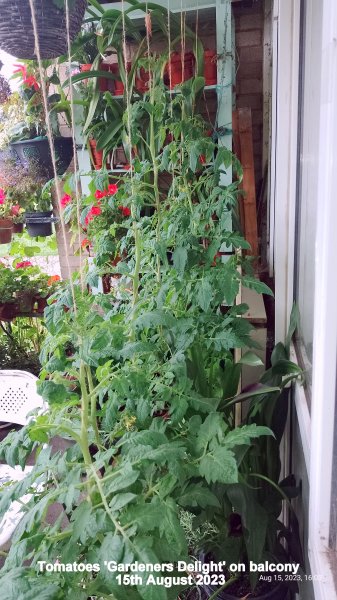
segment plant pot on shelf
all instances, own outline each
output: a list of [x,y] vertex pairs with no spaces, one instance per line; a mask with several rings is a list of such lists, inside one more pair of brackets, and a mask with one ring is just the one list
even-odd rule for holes
[[[113,64],[109,64],[109,72],[113,74],[118,78],[116,79],[115,79],[113,83],[114,95],[118,96],[122,96],[124,93],[124,84],[120,77],[120,72],[118,63],[111,63]],[[129,72],[131,68],[131,64],[129,61],[127,64],[127,71]]]
[[205,50],[204,55],[204,71],[205,85],[216,85],[217,81],[217,53],[213,50]]
[[[92,66],[92,64],[91,63],[87,63],[85,64],[81,64],[80,67],[80,71],[83,72],[87,72],[91,70]],[[83,82],[85,84],[89,83],[88,82],[88,79],[84,79]]]
[[[23,163],[30,163],[41,168],[41,175],[46,177],[46,181],[50,179],[54,178],[54,172],[49,144],[47,137],[38,137],[28,140],[21,140],[10,144],[12,150]],[[73,156],[73,143],[72,138],[60,137],[54,139],[54,143],[56,159],[56,169],[59,176],[63,175],[69,166]]]
[[26,225],[28,234],[32,237],[47,237],[52,235],[52,211],[35,211],[33,212],[26,212],[25,217]]
[[[1,15],[0,26],[0,48],[18,59],[36,59],[36,46],[30,6],[28,0],[0,0],[0,11]],[[51,0],[36,0],[35,5],[35,14],[39,43],[40,54],[42,59],[56,58],[65,54],[68,48],[67,33],[67,20],[65,8],[57,6],[57,3]],[[80,30],[88,0],[75,0],[69,3],[69,33],[72,42]]]
[[193,52],[186,52],[182,61],[182,54],[177,52],[172,52],[170,58],[169,62],[166,66],[165,71],[165,83],[172,89],[177,85],[182,83],[188,80],[193,77],[194,73],[195,58]]
[[24,223],[13,223],[13,233],[22,233],[24,228]]
[[34,300],[34,294],[30,291],[27,292],[23,290],[16,294],[16,296],[18,311],[21,314],[30,314],[33,312]]
[[94,166],[95,170],[99,170],[102,168],[103,162],[103,150],[97,150],[97,144],[96,140],[92,139],[90,141],[89,139],[89,144],[90,148],[92,161]]
[[11,219],[1,218],[0,219],[0,244],[6,244],[11,242],[13,230],[13,223]]
[[[100,92],[104,92],[109,91],[114,94],[114,81],[110,79],[103,77],[99,77],[98,82],[98,87]],[[101,62],[99,66],[99,70],[102,71],[111,72],[110,67],[111,69],[111,65],[107,63]]]
[[141,93],[146,93],[149,89],[149,85],[150,75],[148,71],[146,71],[142,66],[137,72],[135,83],[136,90]]

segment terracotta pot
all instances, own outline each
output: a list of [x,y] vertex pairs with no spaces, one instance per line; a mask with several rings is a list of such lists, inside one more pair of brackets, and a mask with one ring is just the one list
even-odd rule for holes
[[[122,79],[115,79],[113,83],[114,83],[114,95],[119,96],[124,94],[124,83],[120,80]],[[114,63],[109,65],[109,69],[110,73],[115,74],[113,75],[119,76],[120,70],[119,72],[119,67],[118,63]],[[131,63],[127,63],[127,71],[129,72],[131,68]]]
[[182,57],[181,53],[173,52],[171,54],[169,62],[165,69],[166,75],[165,79],[171,90],[177,85],[193,77],[194,73],[195,58],[192,52],[186,52],[182,62]]
[[13,223],[12,219],[0,218],[0,244],[6,244],[11,242],[13,230]]
[[217,82],[217,53],[213,50],[205,50],[204,55],[204,69],[205,85],[215,85]]
[[13,223],[13,233],[22,233],[24,228],[24,223]]
[[96,147],[97,143],[96,140],[89,140],[90,149],[91,151],[92,161],[94,165],[95,170],[99,170],[102,168],[103,160],[103,150],[97,150]]
[[146,71],[142,66],[137,72],[137,74],[135,84],[136,90],[140,92],[140,93],[144,93],[148,91],[149,89],[149,83],[150,75],[148,71]]
[[[112,94],[114,91],[114,81],[107,78],[101,77],[99,77],[98,82],[99,91],[102,92],[110,91]],[[110,70],[112,65],[105,63],[101,62],[99,66],[99,71],[113,72]]]
[[[80,71],[83,72],[87,72],[91,70],[92,65],[91,63],[88,63],[80,65]],[[88,83],[88,79],[83,79],[83,83],[86,84]]]

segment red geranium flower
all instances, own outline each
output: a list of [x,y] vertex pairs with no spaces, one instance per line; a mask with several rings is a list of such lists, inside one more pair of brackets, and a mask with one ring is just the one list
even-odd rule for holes
[[131,210],[127,207],[122,206],[118,206],[118,210],[120,210],[122,212],[123,216],[127,217],[131,215]]
[[35,77],[31,75],[25,78],[24,79],[24,84],[30,87],[33,87],[35,91],[38,91],[39,89],[39,85]]
[[96,200],[97,199],[101,199],[105,197],[106,196],[106,192],[102,192],[101,190],[96,190],[94,195],[95,195]]
[[86,238],[82,240],[81,245],[82,248],[86,248],[91,246],[91,243],[89,239],[87,238]]
[[18,68],[12,72],[14,73],[18,73],[20,72],[23,79],[25,79],[27,76],[27,67],[24,65],[19,64],[14,64],[13,66]]
[[59,275],[53,275],[48,279],[47,284],[49,286],[50,286],[55,282],[60,281],[61,279]]
[[23,261],[18,263],[17,263],[15,267],[17,269],[31,267],[34,265],[29,261]]
[[100,206],[93,206],[88,213],[85,218],[85,225],[87,225],[93,220],[94,216],[100,215],[102,211],[101,210]]
[[117,193],[118,191],[118,186],[115,184],[109,184],[108,187],[108,191],[109,195],[113,195]]
[[101,213],[102,212],[100,207],[98,206],[93,206],[90,211],[93,216],[100,215]]
[[70,195],[66,194],[61,198],[60,202],[63,209],[64,208],[65,208],[69,202],[71,202],[72,199]]

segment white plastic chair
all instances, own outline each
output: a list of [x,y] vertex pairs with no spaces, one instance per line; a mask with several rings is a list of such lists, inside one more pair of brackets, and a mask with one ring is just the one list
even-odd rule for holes
[[[0,421],[10,424],[25,425],[29,420],[29,413],[35,409],[44,409],[46,406],[41,396],[37,393],[36,386],[37,378],[30,373],[18,370],[0,370]],[[31,498],[31,494],[27,494],[18,501],[13,501],[0,523],[0,548],[5,546],[10,539],[14,531],[24,514],[22,510],[22,505],[26,504]],[[6,464],[0,464],[0,491],[3,486],[7,487],[10,482],[16,482],[21,480],[31,472],[33,466],[26,466],[24,470],[17,466],[13,468]]]

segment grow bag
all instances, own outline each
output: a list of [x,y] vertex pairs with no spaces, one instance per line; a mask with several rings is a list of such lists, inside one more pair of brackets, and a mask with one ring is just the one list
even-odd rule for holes
[[52,223],[55,219],[51,216],[53,211],[47,211],[45,212],[26,212],[25,217],[26,225],[28,234],[32,237],[46,237],[52,235]]
[[[36,59],[34,34],[31,11],[28,0],[0,0],[0,48],[18,59]],[[59,57],[67,52],[67,30],[65,9],[57,6],[55,0],[35,0],[35,12],[41,58],[46,59]],[[69,31],[71,41],[75,38],[81,27],[87,3],[87,0],[75,0],[69,3]]]
[[[34,139],[16,141],[10,144],[12,150],[23,163],[30,163],[38,166],[41,170],[41,175],[46,177],[46,180],[54,178],[54,173],[50,149],[49,142],[47,137],[32,138]],[[73,157],[73,143],[72,138],[60,137],[54,139],[54,143],[56,158],[56,169],[59,176],[63,175],[67,169]]]

